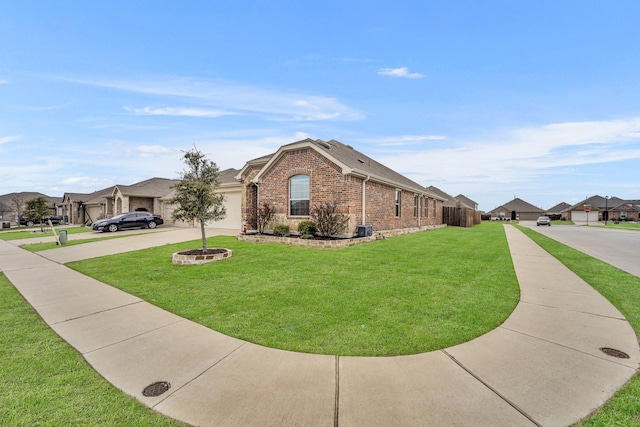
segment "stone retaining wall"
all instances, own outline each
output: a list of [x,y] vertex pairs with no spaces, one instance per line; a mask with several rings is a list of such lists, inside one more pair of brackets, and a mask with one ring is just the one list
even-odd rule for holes
[[338,248],[347,247],[400,235],[432,230],[446,227],[446,225],[431,225],[428,226],[391,230],[386,230],[374,232],[373,236],[367,237],[327,240],[304,239],[269,235],[247,234],[241,234],[237,236],[238,241],[254,242],[261,243],[278,243],[303,247],[326,248]]
[[172,264],[177,265],[194,265],[208,263],[232,257],[232,251],[228,249],[224,249],[227,251],[223,253],[210,254],[204,255],[186,255],[178,253],[172,254]]

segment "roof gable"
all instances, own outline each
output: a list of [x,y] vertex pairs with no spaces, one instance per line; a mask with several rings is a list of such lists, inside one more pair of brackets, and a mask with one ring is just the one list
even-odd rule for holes
[[272,155],[252,181],[259,182],[264,174],[287,152],[304,148],[310,148],[326,158],[339,167],[343,175],[353,175],[373,180],[388,185],[423,194],[428,193],[434,198],[443,200],[445,199],[430,192],[419,184],[407,178],[349,146],[335,140],[327,141],[307,139],[282,146],[274,155]]
[[516,198],[492,210],[491,212],[494,212],[499,209],[503,208],[509,211],[522,212],[529,212],[544,213],[544,210],[533,205],[519,198]]

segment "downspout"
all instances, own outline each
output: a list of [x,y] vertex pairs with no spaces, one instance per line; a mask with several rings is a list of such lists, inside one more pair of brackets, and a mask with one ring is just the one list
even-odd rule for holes
[[420,194],[418,200],[417,208],[418,210],[418,227],[421,227],[421,216],[422,206],[424,195],[425,194]]
[[366,214],[366,185],[367,181],[369,181],[370,177],[371,176],[367,175],[362,184],[362,224],[360,225],[367,225],[365,224]]

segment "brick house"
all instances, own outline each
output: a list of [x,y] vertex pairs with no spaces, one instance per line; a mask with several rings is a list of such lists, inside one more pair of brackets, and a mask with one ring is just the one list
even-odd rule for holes
[[312,208],[324,202],[336,203],[339,211],[349,216],[349,224],[342,236],[350,236],[356,233],[358,226],[371,225],[375,231],[402,229],[442,224],[442,207],[445,199],[347,145],[334,140],[328,141],[306,139],[280,147],[276,153],[249,161],[235,177],[244,188],[242,204],[243,221],[251,228],[255,228],[255,215],[257,207],[267,203],[276,209],[273,224],[287,224],[295,232],[300,221],[309,219]]
[[491,220],[535,220],[540,216],[544,215],[545,211],[519,198],[514,198],[514,199],[506,203],[495,208],[488,213],[491,215]]

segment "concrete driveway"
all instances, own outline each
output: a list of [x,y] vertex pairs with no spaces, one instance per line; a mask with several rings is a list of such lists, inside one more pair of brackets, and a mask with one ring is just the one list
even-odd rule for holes
[[549,227],[537,226],[535,221],[521,221],[520,225],[531,228],[540,233],[557,241],[605,262],[629,273],[640,277],[640,231],[612,229],[594,225],[585,226],[565,225],[557,225]]

